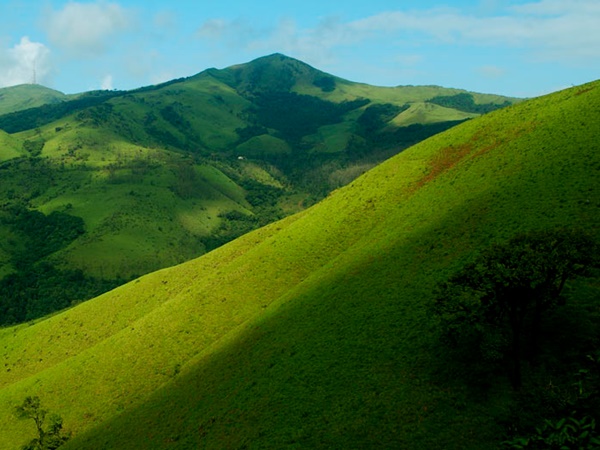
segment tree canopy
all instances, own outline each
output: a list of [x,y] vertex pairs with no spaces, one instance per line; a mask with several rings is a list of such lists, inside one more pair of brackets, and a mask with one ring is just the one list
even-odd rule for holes
[[455,345],[477,343],[482,358],[504,360],[508,363],[510,378],[514,388],[518,389],[521,384],[521,361],[524,357],[533,362],[538,353],[540,324],[544,314],[565,300],[561,295],[568,280],[589,273],[590,269],[598,265],[598,246],[588,234],[577,231],[560,229],[534,232],[517,235],[505,243],[494,245],[439,286],[436,294],[435,311],[441,319],[446,337]]

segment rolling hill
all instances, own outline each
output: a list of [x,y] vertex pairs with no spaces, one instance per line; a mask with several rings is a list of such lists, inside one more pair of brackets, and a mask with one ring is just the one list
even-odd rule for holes
[[[0,288],[11,301],[0,305],[0,324],[28,321],[94,296],[139,275],[194,258],[253,229],[303,209],[390,156],[423,139],[490,110],[505,106],[517,100],[432,86],[384,88],[349,82],[325,73],[292,58],[277,54],[221,70],[210,69],[191,77],[131,91],[93,91],[57,101],[53,96],[46,104],[0,116],[0,128],[12,134],[0,134],[0,206],[0,235],[8,237],[0,242]],[[8,88],[7,94],[42,89],[36,85]]]
[[69,97],[61,92],[35,84],[25,84],[6,88],[0,88],[0,115],[6,114],[50,104],[56,104],[67,100]]
[[[450,129],[406,150],[336,191],[315,206],[243,236],[195,260],[142,277],[90,301],[41,321],[0,330],[0,343],[4,364],[0,381],[0,422],[4,424],[0,448],[17,448],[33,436],[33,424],[16,420],[10,411],[28,395],[38,395],[47,409],[60,414],[73,436],[64,449],[277,448],[420,448],[474,449],[499,447],[515,417],[520,414],[518,396],[500,375],[489,388],[469,386],[464,377],[468,369],[451,360],[440,345],[436,319],[429,314],[435,285],[495,242],[504,242],[521,231],[578,226],[600,239],[598,194],[600,82],[595,82],[498,110]],[[575,304],[559,310],[561,330],[585,330],[598,339],[598,278],[569,286]],[[548,380],[530,377],[532,392]],[[577,341],[572,335],[559,335],[562,340]]]

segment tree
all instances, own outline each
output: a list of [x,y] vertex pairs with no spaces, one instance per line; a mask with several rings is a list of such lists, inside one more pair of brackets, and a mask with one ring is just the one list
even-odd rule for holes
[[521,385],[521,362],[524,355],[533,363],[539,351],[540,326],[543,316],[550,310],[565,300],[561,295],[567,281],[577,276],[586,275],[591,268],[598,265],[598,245],[586,233],[570,230],[561,229],[534,232],[517,235],[504,244],[494,245],[472,263],[467,265],[438,287],[434,310],[441,319],[447,337],[455,344],[477,341],[480,350],[485,351],[485,342],[489,335],[502,336],[495,342],[506,342],[504,346],[498,345],[494,348],[510,365],[509,373],[513,387],[518,390]]
[[[48,415],[48,410],[42,409],[39,397],[35,396],[27,396],[23,403],[15,408],[15,413],[18,418],[23,419],[32,419],[36,425],[37,437],[30,441],[30,443],[22,447],[23,450],[53,450],[58,448],[68,440],[70,436],[62,434],[63,422],[61,417],[55,414]],[[44,428],[44,424],[48,416],[48,426]]]

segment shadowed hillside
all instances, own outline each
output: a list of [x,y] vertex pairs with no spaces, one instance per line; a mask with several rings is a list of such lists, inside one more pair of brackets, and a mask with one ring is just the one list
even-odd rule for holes
[[[466,368],[451,359],[440,343],[437,320],[429,314],[435,286],[495,242],[504,242],[521,231],[577,226],[600,238],[597,172],[600,166],[597,130],[600,83],[595,82],[503,109],[439,134],[387,161],[309,209],[248,234],[193,261],[143,277],[91,301],[37,323],[0,330],[0,345],[6,362],[0,380],[0,421],[8,425],[0,437],[0,448],[19,447],[32,433],[30,425],[11,416],[11,408],[28,395],[38,395],[50,411],[58,412],[74,436],[64,449],[187,448],[495,448],[507,437],[523,403],[501,374],[491,375],[489,386],[469,384]],[[593,340],[598,338],[598,279],[569,287],[575,301],[559,311],[562,322],[556,342],[580,343],[568,330],[587,329]],[[527,386],[534,393],[546,374],[532,367]],[[587,324],[574,322],[584,316]]]

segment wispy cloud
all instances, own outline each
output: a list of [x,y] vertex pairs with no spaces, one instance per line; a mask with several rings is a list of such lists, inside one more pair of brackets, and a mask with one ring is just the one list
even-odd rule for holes
[[510,47],[522,49],[541,60],[564,62],[584,62],[587,58],[600,56],[600,3],[596,0],[545,0],[509,7],[501,7],[501,2],[490,0],[482,2],[482,7],[475,13],[448,7],[423,10],[391,10],[350,22],[344,22],[336,18],[322,19],[314,28],[299,28],[293,20],[283,19],[269,30],[256,30],[249,25],[217,19],[207,21],[199,29],[198,36],[215,42],[221,39],[241,45],[248,50],[263,50],[276,49],[316,62],[332,57],[335,49],[344,46],[393,38],[400,42],[410,41],[412,45],[435,43],[467,46]]
[[234,47],[238,49],[242,48],[254,54],[262,54],[272,52],[283,52],[305,60],[311,63],[317,64],[334,57],[332,50],[337,47],[351,44],[356,41],[347,25],[334,16],[320,20],[316,27],[303,29],[297,25],[296,21],[290,18],[282,18],[270,28],[258,28],[245,21],[239,20],[230,21],[222,19],[213,19],[205,21],[198,29],[197,36],[215,45],[223,45],[227,48]]
[[394,11],[380,14],[347,24],[348,27],[366,36],[370,33],[382,32],[399,35],[410,33],[420,34],[422,39],[433,39],[442,43],[479,46],[512,46],[526,49],[539,58],[560,61],[586,58],[592,56],[600,56],[600,5],[597,1],[579,0],[562,1],[552,0],[514,6],[501,15],[475,16],[456,10],[446,9],[408,12]]
[[506,69],[496,66],[490,65],[486,65],[488,66],[483,66],[478,68],[478,72],[486,78],[499,78],[505,76],[507,72]]
[[113,88],[113,77],[111,74],[107,74],[102,80],[100,88],[103,90],[112,90]]
[[56,46],[78,57],[84,56],[91,57],[103,53],[107,48],[112,37],[128,29],[132,21],[131,17],[127,10],[115,3],[107,3],[102,1],[94,3],[85,3],[73,2],[67,3],[60,11],[51,11],[46,17],[46,28],[50,42]]
[[21,38],[20,42],[11,48],[6,50],[0,49],[0,87],[10,86],[33,82],[44,83],[51,72],[50,51],[43,43],[33,42],[26,36]]
[[586,14],[591,14],[596,15],[600,14],[600,3],[595,0],[541,0],[541,1],[519,5],[515,5],[511,9],[516,12],[522,14],[530,14],[546,16],[551,15],[568,15],[573,14],[577,15]]

